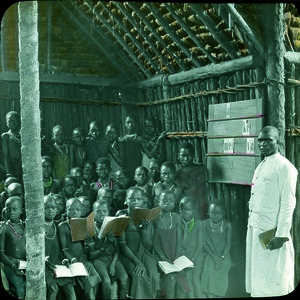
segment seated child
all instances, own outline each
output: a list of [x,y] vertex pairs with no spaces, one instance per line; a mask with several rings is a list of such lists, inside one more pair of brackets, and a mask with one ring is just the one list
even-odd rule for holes
[[82,205],[81,219],[82,218],[86,218],[92,211],[92,206],[90,201],[88,197],[84,196],[79,196],[78,198],[80,201]]
[[87,237],[84,243],[85,253],[87,253],[89,260],[94,266],[101,278],[101,299],[111,299],[112,280],[118,280],[120,285],[119,292],[119,299],[127,299],[127,296],[129,287],[128,276],[123,266],[118,258],[118,252],[116,240],[114,236],[111,232],[99,240],[98,234],[103,222],[104,218],[109,215],[109,207],[106,201],[96,201],[93,205],[95,228],[95,234],[93,238]]
[[115,172],[115,177],[116,189],[123,190],[127,190],[129,182],[129,177],[127,173],[123,170],[119,170]]
[[99,189],[97,195],[97,201],[104,201],[108,203],[109,207],[109,211],[110,211],[109,215],[111,216],[115,216],[116,211],[113,205],[113,190],[107,187],[103,187]]
[[57,225],[53,221],[57,211],[55,199],[54,199],[52,194],[44,196],[45,216],[45,256],[48,257],[46,261],[45,276],[46,285],[47,291],[47,300],[53,300],[57,299],[57,295],[60,287],[65,291],[66,299],[71,300],[76,300],[76,296],[75,292],[71,278],[55,278],[53,275],[53,270],[55,267],[55,265],[61,265],[64,258],[61,249],[57,232]]
[[200,286],[200,275],[202,270],[203,262],[203,225],[201,220],[197,218],[196,209],[196,204],[194,198],[190,197],[185,197],[180,200],[179,209],[181,217],[181,255],[184,255],[191,260],[194,264],[194,268],[187,268],[184,270],[187,280],[190,284],[191,290],[189,293],[183,294],[178,291],[177,296],[179,298],[201,298],[202,296]]
[[7,177],[8,176],[12,176],[18,178],[22,183],[22,165],[21,146],[20,125],[20,118],[19,114],[15,111],[11,111],[6,114],[6,125],[10,129],[2,134],[2,146],[3,158]]
[[85,148],[89,161],[96,163],[97,159],[100,157],[108,157],[108,146],[104,139],[103,141],[100,134],[100,123],[96,121],[94,121],[90,123],[88,137],[85,142]]
[[[159,275],[157,269],[157,260],[150,252],[152,246],[151,223],[145,219],[141,225],[134,225],[131,221],[123,234],[119,237],[117,237],[118,244],[120,248],[120,258],[123,265],[130,278],[130,290],[129,297],[136,299],[155,299],[159,288]],[[115,216],[124,215],[131,216],[135,207],[141,207],[143,203],[143,192],[138,188],[134,186],[127,190],[126,199],[126,203],[129,207],[125,210],[120,210]]]
[[114,210],[116,212],[120,210],[128,208],[127,207],[126,203],[125,205],[126,194],[126,190],[116,190],[113,194],[113,201],[112,206]]
[[69,146],[65,142],[64,127],[60,125],[55,125],[52,130],[52,134],[54,142],[54,144],[51,148],[51,156],[53,163],[53,167],[54,175],[56,179],[63,180],[66,175],[68,174],[70,165],[69,164]]
[[101,157],[97,160],[96,165],[96,171],[98,175],[98,181],[96,182],[91,183],[90,187],[92,200],[94,200],[97,193],[99,189],[103,187],[107,187],[111,189],[112,190],[114,189],[114,185],[112,180],[109,179],[110,170],[111,170],[110,162],[109,158]]
[[77,167],[82,168],[85,161],[88,160],[87,154],[85,150],[84,143],[85,138],[83,134],[83,129],[79,127],[78,127],[73,130],[72,140],[72,144],[70,146],[70,167],[71,169],[75,167]]
[[205,297],[224,297],[228,287],[228,273],[231,267],[231,259],[230,255],[232,231],[231,223],[225,219],[225,203],[219,200],[211,201],[209,208],[209,219],[203,221],[204,233],[204,263],[200,281],[200,285]]
[[158,201],[160,193],[164,190],[170,190],[174,192],[175,196],[175,203],[174,210],[175,212],[179,212],[179,202],[183,195],[181,189],[176,185],[175,180],[175,166],[172,162],[166,161],[161,166],[161,173],[160,171],[161,180],[153,185],[152,194],[154,198],[154,206],[157,206]]
[[76,180],[76,188],[75,195],[76,197],[83,196],[90,198],[90,192],[89,188],[85,183],[83,179],[83,174],[82,169],[78,167],[75,167],[70,170],[70,175],[74,177]]
[[58,229],[59,238],[62,250],[65,257],[68,263],[81,262],[84,264],[90,276],[75,277],[81,288],[84,290],[85,296],[88,299],[95,299],[97,294],[98,289],[98,285],[101,280],[99,275],[93,266],[88,260],[83,248],[83,243],[80,241],[73,242],[72,239],[70,226],[69,221],[72,218],[80,218],[81,214],[82,206],[80,201],[76,198],[72,198],[66,201],[66,208],[67,220],[59,224]]
[[[181,255],[181,233],[180,231],[181,219],[179,214],[173,211],[175,204],[175,195],[173,191],[165,190],[159,194],[159,205],[162,209],[162,213],[153,223],[154,230],[153,249],[159,260],[171,263]],[[178,297],[175,292],[180,288],[182,289],[182,293],[188,293],[191,289],[183,271],[167,274],[161,273],[160,280],[160,296],[165,297],[168,299],[173,299]]]
[[54,221],[57,225],[58,224],[63,221],[65,221],[66,201],[65,197],[59,194],[53,194],[52,197],[54,200],[56,204],[56,209],[57,207],[55,218],[54,216]]
[[0,233],[0,259],[4,266],[4,272],[7,279],[11,286],[11,290],[15,296],[19,299],[25,299],[26,289],[26,280],[25,276],[24,271],[19,269],[20,261],[26,261],[26,246],[25,229],[25,225],[20,218],[20,216],[23,210],[23,201],[20,197],[16,196],[12,196],[7,199],[5,205],[7,220],[3,226]]
[[58,179],[54,179],[53,176],[53,164],[52,159],[48,156],[43,156],[42,159],[42,167],[43,177],[44,195],[46,195],[50,193],[50,192],[55,194],[61,191],[62,189],[62,185],[60,180]]
[[4,182],[4,189],[2,193],[1,191],[0,198],[0,210],[2,211],[5,205],[5,201],[7,200],[9,196],[8,197],[7,190],[8,186],[12,183],[20,183],[20,181],[15,177],[8,177]]
[[136,186],[141,189],[143,193],[151,193],[152,190],[148,183],[149,178],[148,177],[148,170],[147,168],[143,166],[140,166],[135,169],[135,174],[134,179],[136,183],[135,187]]
[[77,197],[75,196],[76,188],[76,180],[73,176],[69,175],[67,175],[63,180],[63,187],[62,191],[58,193],[58,194],[62,195],[65,199],[65,201],[71,198]]
[[206,168],[204,164],[198,164],[193,161],[195,157],[195,152],[194,148],[192,144],[187,142],[183,142],[185,143],[180,144],[178,156],[179,164],[178,162],[177,169],[175,179],[177,186],[182,189],[184,196],[191,196],[198,200],[197,203],[197,211],[199,215],[201,220],[207,219],[207,213],[208,205],[206,197],[207,184],[206,181]]

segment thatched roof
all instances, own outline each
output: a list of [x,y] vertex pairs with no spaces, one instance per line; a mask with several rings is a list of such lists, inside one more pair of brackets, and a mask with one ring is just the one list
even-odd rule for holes
[[[172,74],[211,64],[215,64],[252,55],[262,55],[264,38],[263,25],[265,12],[260,4],[234,4],[179,3],[129,2],[113,1],[75,0],[66,0],[62,1],[39,1],[39,40],[40,54],[39,59],[41,74],[65,74],[97,76],[104,78],[116,79],[123,83],[135,82],[147,79],[158,74]],[[8,10],[3,19],[1,37],[1,71],[18,71],[17,4]],[[293,4],[285,4],[285,13],[287,29],[286,34],[286,50],[291,51],[300,51],[300,19],[297,11]]]

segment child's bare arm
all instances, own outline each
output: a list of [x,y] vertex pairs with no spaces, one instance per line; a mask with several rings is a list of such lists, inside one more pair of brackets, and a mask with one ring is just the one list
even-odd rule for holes
[[10,159],[9,142],[9,136],[7,133],[3,133],[2,136],[2,149],[6,174],[11,174],[12,176],[13,172],[12,167]]
[[226,243],[221,257],[224,258],[226,257],[229,252],[231,248],[232,232],[232,227],[231,223],[227,221],[226,224]]
[[65,258],[70,262],[71,262],[74,257],[73,256],[69,251],[68,239],[67,238],[66,233],[67,235],[67,230],[69,230],[69,228],[67,228],[67,224],[65,223],[61,223],[58,228],[59,240],[60,240],[61,248]]

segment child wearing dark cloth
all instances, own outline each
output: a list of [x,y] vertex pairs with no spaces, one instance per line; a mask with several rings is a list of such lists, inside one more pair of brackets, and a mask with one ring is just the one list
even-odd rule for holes
[[[129,297],[136,299],[155,299],[159,288],[159,274],[157,270],[157,261],[153,254],[151,254],[152,242],[152,232],[151,228],[152,224],[147,220],[143,220],[141,225],[134,225],[131,221],[123,234],[119,237],[117,237],[118,244],[120,248],[120,258],[123,265],[130,278],[130,290]],[[116,216],[125,215],[132,216],[133,210],[137,207],[141,207],[143,203],[143,192],[138,188],[133,186],[127,190],[126,201],[128,208],[117,212]]]
[[124,127],[125,131],[124,135],[119,137],[118,141],[121,142],[122,151],[124,156],[124,168],[128,174],[130,186],[134,185],[134,174],[135,170],[138,166],[142,165],[142,157],[141,146],[142,138],[138,134],[138,129],[135,115],[128,114],[126,118]]
[[118,258],[118,252],[116,240],[114,236],[111,232],[102,238],[97,237],[105,217],[109,215],[109,207],[107,202],[98,200],[93,204],[95,231],[94,237],[88,237],[85,239],[84,246],[85,251],[88,255],[88,260],[92,263],[99,274],[101,279],[101,299],[111,299],[111,295],[112,281],[117,279],[120,285],[119,290],[119,299],[127,299],[129,285],[128,276],[123,266]]
[[230,222],[225,219],[225,203],[219,200],[215,200],[210,203],[209,210],[209,219],[203,220],[204,234],[204,257],[203,270],[201,276],[200,283],[204,298],[205,297],[224,297],[228,287],[228,273],[231,267],[231,259],[230,255],[232,232],[232,227]]
[[57,225],[58,224],[66,220],[66,214],[65,216],[66,208],[66,198],[59,194],[53,194],[52,197],[54,200],[55,201],[57,210],[56,211],[56,216],[54,217],[54,221]]
[[113,201],[112,205],[111,205],[116,212],[120,210],[128,208],[127,207],[126,203],[125,205],[126,195],[126,190],[116,190],[113,194]]
[[97,159],[100,157],[108,157],[108,146],[106,142],[106,141],[101,139],[100,128],[101,127],[99,122],[95,121],[94,121],[90,123],[88,136],[85,142],[85,148],[88,158],[88,160],[94,163],[96,163]]
[[200,286],[200,275],[202,270],[203,262],[203,225],[201,220],[197,218],[196,209],[197,206],[193,197],[183,197],[180,202],[179,207],[181,218],[181,255],[184,255],[194,263],[194,267],[183,269],[188,282],[190,283],[191,291],[187,293],[183,293],[179,290],[177,294],[177,298],[198,298],[202,297]]
[[51,148],[51,156],[53,163],[53,168],[54,176],[56,179],[63,180],[66,175],[68,174],[70,165],[69,162],[69,147],[70,146],[65,143],[65,138],[64,127],[61,125],[55,125],[52,130],[52,134],[54,142],[54,144]]
[[26,261],[26,249],[25,226],[24,222],[20,219],[23,209],[23,200],[17,196],[12,196],[7,199],[5,205],[7,220],[1,228],[0,237],[0,259],[4,266],[4,272],[7,279],[11,286],[11,290],[14,296],[19,299],[25,299],[26,289],[26,278],[23,270],[19,270],[20,261]]
[[12,176],[18,178],[21,183],[23,179],[22,176],[22,165],[21,146],[20,125],[20,118],[19,114],[15,111],[11,111],[6,114],[6,124],[9,130],[2,134],[2,149],[5,168],[7,176]]
[[90,184],[93,182],[96,177],[95,169],[96,169],[95,165],[96,164],[90,161],[85,161],[82,168],[83,181],[84,185],[90,188]]
[[70,146],[70,169],[77,167],[82,168],[84,163],[84,162],[88,160],[88,157],[84,146],[84,142],[85,138],[83,133],[83,129],[80,127],[78,127],[73,130],[72,137],[72,143]]
[[114,178],[116,185],[116,189],[123,190],[127,190],[127,189],[129,186],[129,177],[126,171],[123,170],[119,170],[115,172],[115,174]]
[[42,165],[43,179],[44,195],[51,193],[57,194],[58,193],[62,190],[62,185],[60,180],[58,179],[53,178],[53,164],[52,159],[48,156],[43,156],[42,159]]
[[177,166],[176,176],[175,178],[177,186],[182,189],[184,196],[191,196],[197,199],[197,211],[199,215],[201,220],[207,219],[207,212],[208,206],[206,192],[207,188],[206,177],[206,168],[204,164],[199,164],[194,162],[195,155],[195,151],[193,145],[187,142],[183,142],[179,147],[178,158],[179,162]]
[[161,164],[159,160],[158,159],[154,159],[150,161],[149,166],[149,186],[153,187],[154,184],[158,182],[159,182],[160,178],[160,170]]
[[80,201],[82,205],[82,207],[81,218],[85,218],[90,215],[90,214],[92,211],[92,206],[90,201],[88,197],[84,196],[79,196],[78,198]]
[[55,278],[53,275],[53,270],[55,267],[55,265],[61,265],[64,258],[61,249],[57,232],[57,226],[53,220],[56,215],[57,210],[55,200],[51,194],[44,196],[45,218],[45,255],[47,258],[46,260],[45,277],[47,292],[46,300],[53,300],[57,299],[57,295],[60,287],[64,290],[65,294],[67,300],[76,300],[76,296],[72,280],[71,278]]
[[72,239],[70,225],[69,220],[72,218],[80,218],[81,214],[82,206],[80,200],[76,198],[70,198],[66,203],[66,208],[67,220],[59,224],[58,229],[59,238],[63,254],[66,259],[68,263],[82,262],[86,268],[90,276],[75,277],[80,286],[84,291],[85,295],[85,299],[95,299],[97,294],[99,284],[101,280],[99,275],[92,264],[87,260],[87,257],[84,251],[83,243],[80,241],[73,242]]
[[[162,213],[153,223],[154,236],[153,241],[153,246],[154,252],[158,258],[158,260],[165,261],[171,263],[181,255],[181,234],[180,230],[181,222],[181,218],[179,214],[173,211],[175,204],[175,193],[169,190],[163,190],[159,197],[159,205],[162,209]],[[191,289],[190,285],[187,280],[183,271],[166,274],[161,273],[160,278],[160,296],[167,299],[173,299],[179,297],[176,293],[177,290],[181,289],[181,294],[188,293]]]
[[83,174],[82,169],[78,167],[75,167],[70,170],[70,175],[74,177],[76,180],[76,190],[74,194],[76,197],[85,196],[89,198],[91,193],[89,187],[85,182],[83,178]]
[[91,183],[90,187],[91,193],[91,200],[95,200],[98,190],[103,187],[107,187],[111,189],[112,190],[114,190],[114,185],[113,181],[109,178],[109,176],[111,169],[110,160],[105,157],[101,157],[97,160],[96,165],[96,171],[98,175],[98,181]]
[[148,183],[149,178],[148,177],[148,170],[147,168],[143,166],[140,166],[136,168],[135,173],[134,179],[136,183],[135,187],[136,186],[141,189],[143,193],[147,193],[151,194],[152,190]]

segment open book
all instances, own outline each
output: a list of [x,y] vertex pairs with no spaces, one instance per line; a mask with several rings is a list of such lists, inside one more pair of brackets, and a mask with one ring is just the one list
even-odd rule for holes
[[273,229],[260,233],[258,236],[261,243],[264,248],[267,249],[267,247],[266,247],[269,243],[271,239],[275,236],[275,233],[277,228],[273,228]]
[[84,218],[74,218],[70,219],[70,224],[72,237],[72,241],[80,241],[84,240],[87,235],[92,236],[95,234],[94,225],[94,212],[92,212],[88,217]]
[[121,236],[124,231],[128,225],[131,219],[129,216],[120,216],[116,217],[106,216],[99,231],[98,237],[100,239],[107,235],[110,231],[111,232],[115,235],[113,236]]
[[55,278],[66,277],[84,276],[88,276],[89,275],[84,265],[80,262],[75,262],[77,263],[70,264],[69,267],[68,267],[64,265],[56,265],[54,269],[53,268],[53,273]]
[[171,263],[164,261],[159,261],[158,264],[162,271],[166,274],[168,274],[174,272],[179,272],[186,268],[194,267],[194,266],[193,262],[189,260],[185,255],[181,256],[175,260],[174,260],[172,265]]
[[141,220],[146,219],[149,221],[152,221],[156,219],[161,213],[161,208],[162,207],[158,206],[151,209],[141,208],[135,208],[133,212],[132,217],[133,224],[137,225],[141,223]]

